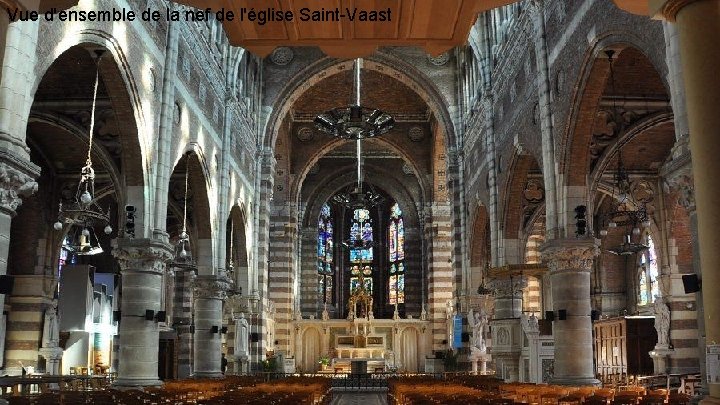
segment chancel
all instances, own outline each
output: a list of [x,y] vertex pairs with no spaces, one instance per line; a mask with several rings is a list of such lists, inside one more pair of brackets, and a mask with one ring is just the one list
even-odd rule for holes
[[385,1],[154,0],[145,2],[50,0],[4,0],[0,34],[0,400],[53,403],[72,398],[92,403],[193,402],[343,403],[345,394],[376,396],[381,403],[601,403],[654,404],[720,401],[720,251],[717,247],[720,157],[720,0],[405,0]]

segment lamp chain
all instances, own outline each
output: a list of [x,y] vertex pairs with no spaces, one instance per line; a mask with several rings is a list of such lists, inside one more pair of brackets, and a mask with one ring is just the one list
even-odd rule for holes
[[185,185],[184,202],[183,223],[183,234],[186,234],[187,211],[188,191],[188,186],[189,164],[189,156],[187,156],[186,158],[186,162]]
[[95,115],[97,96],[99,81],[99,60],[98,62],[98,67],[96,71],[96,75],[94,87],[93,100],[92,105],[90,122],[89,143],[86,165],[92,166],[92,162],[91,155],[93,144],[93,139],[95,119]]

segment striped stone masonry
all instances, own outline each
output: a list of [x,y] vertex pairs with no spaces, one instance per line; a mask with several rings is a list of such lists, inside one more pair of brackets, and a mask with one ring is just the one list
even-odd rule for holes
[[274,338],[277,343],[271,342],[277,350],[282,350],[290,354],[292,340],[291,333],[295,304],[295,294],[294,287],[297,267],[296,263],[297,219],[296,206],[290,205],[277,207],[273,207],[273,213],[271,217],[269,263],[269,287],[268,298],[273,301],[275,309],[275,334]]
[[451,215],[451,206],[447,203],[433,203],[426,214],[425,237],[427,241],[428,273],[428,308],[429,318],[432,322],[432,344],[433,350],[444,350],[449,347],[447,325],[448,302],[453,302],[453,293],[455,289],[455,274],[452,264],[452,249],[453,231]]
[[189,378],[193,371],[193,337],[191,331],[191,326],[193,323],[193,284],[197,269],[191,266],[185,267],[174,266],[173,269],[175,276],[175,283],[174,287],[175,291],[173,298],[172,323],[178,335],[177,348],[178,378]]

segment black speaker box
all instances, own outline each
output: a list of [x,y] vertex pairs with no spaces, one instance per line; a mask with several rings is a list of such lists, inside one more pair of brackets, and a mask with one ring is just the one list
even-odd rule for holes
[[14,283],[14,276],[8,275],[0,275],[0,294],[4,294],[6,295],[11,294],[13,289]]
[[682,276],[682,280],[685,294],[687,294],[699,292],[701,289],[701,282],[699,278],[696,274],[687,274]]
[[119,310],[115,310],[117,311],[113,311],[113,322],[119,322],[121,318],[121,311]]
[[152,310],[147,309],[145,313],[145,319],[149,321],[150,321],[154,320],[155,314],[156,313]]
[[597,310],[592,310],[591,313],[591,320],[594,321],[600,320],[601,312]]
[[156,315],[156,320],[159,322],[166,322],[167,316],[166,311],[158,311]]
[[210,333],[215,334],[215,333],[219,333],[219,327],[217,325],[213,325],[210,330]]
[[259,340],[259,334],[255,332],[254,332],[250,334],[250,341],[254,343],[258,342]]
[[220,333],[222,334],[226,334],[228,331],[228,327],[226,326],[222,326],[224,327],[220,328]]
[[545,311],[545,319],[549,321],[554,321],[555,319],[555,313],[552,311]]
[[567,318],[567,310],[563,309],[559,309],[561,310],[558,310],[558,320],[566,320]]
[[461,336],[461,342],[465,343],[470,341],[470,334],[467,332],[463,332]]

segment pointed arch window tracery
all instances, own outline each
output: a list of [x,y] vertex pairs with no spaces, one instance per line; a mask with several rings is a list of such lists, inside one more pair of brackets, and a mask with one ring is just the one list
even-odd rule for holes
[[333,262],[333,223],[330,205],[326,203],[322,207],[318,221],[317,262],[317,270],[319,281],[318,285],[319,290],[318,292],[324,303],[332,302],[333,278],[334,273]]
[[388,236],[388,247],[389,271],[388,292],[389,301],[390,305],[399,304],[405,303],[405,267],[404,226],[403,215],[398,203],[395,203],[390,210],[390,214]]

